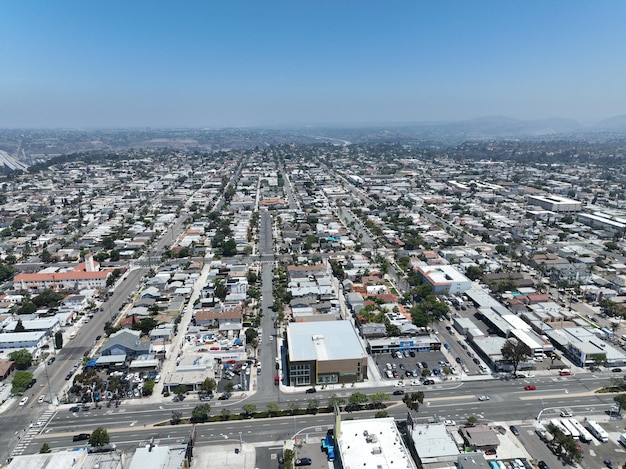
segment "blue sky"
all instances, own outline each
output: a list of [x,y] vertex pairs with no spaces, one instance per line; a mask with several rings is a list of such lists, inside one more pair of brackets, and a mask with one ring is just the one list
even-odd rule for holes
[[274,1],[92,1],[2,0],[0,8],[0,127],[192,127],[269,126],[446,121],[493,115],[527,118],[566,117],[589,123],[626,112],[626,1],[595,2],[571,0],[428,1],[306,0]]

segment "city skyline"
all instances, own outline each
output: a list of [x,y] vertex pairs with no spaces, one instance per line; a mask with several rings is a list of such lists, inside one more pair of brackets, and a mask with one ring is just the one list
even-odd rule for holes
[[196,127],[333,125],[465,120],[485,116],[502,115],[521,119],[570,118],[588,125],[626,112],[626,97],[621,90],[626,64],[616,45],[622,44],[621,20],[626,12],[624,3],[604,3],[601,9],[584,1],[526,2],[517,4],[491,1],[478,4],[395,2],[392,7],[376,2],[338,2],[254,3],[189,2],[183,5],[160,2],[89,4],[68,1],[61,4],[8,2],[0,5],[0,15],[5,19],[1,32],[5,73],[0,76],[0,127]]

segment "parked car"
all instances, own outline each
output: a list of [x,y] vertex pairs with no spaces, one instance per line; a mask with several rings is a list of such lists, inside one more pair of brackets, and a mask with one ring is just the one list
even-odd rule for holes
[[550,469],[546,462],[542,460],[541,459],[538,463],[538,465],[539,469]]
[[427,379],[423,381],[423,384],[426,385],[434,385],[435,383],[435,381],[431,379]]
[[72,412],[78,412],[80,410],[79,406],[73,406],[69,408],[69,411]]
[[305,393],[316,393],[316,389],[313,387],[306,389]]
[[90,438],[90,434],[88,433],[81,433],[73,436],[73,440],[74,442],[78,441],[82,441],[87,440]]
[[573,416],[573,413],[569,410],[565,410],[560,412],[560,417],[567,418],[569,418]]
[[524,388],[524,390],[528,390],[526,391],[532,390],[536,390],[536,386],[532,384],[530,385],[526,385]]
[[622,369],[620,368],[612,368],[611,371],[614,372],[622,372]]
[[404,395],[404,390],[400,389],[393,391],[392,395]]
[[301,458],[295,460],[295,466],[308,466],[312,464],[312,462],[311,458]]
[[512,425],[510,427],[511,432],[516,436],[519,436],[520,434],[520,433],[516,426]]
[[484,452],[485,455],[496,455],[496,450],[494,449],[486,449]]

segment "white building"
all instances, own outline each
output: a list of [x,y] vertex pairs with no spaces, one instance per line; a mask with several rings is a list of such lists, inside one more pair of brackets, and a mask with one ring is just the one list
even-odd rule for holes
[[403,468],[418,469],[396,426],[394,418],[381,418],[379,419],[355,420],[343,420],[335,426],[335,435],[337,443],[335,450],[339,453],[344,468],[368,467],[380,469]]

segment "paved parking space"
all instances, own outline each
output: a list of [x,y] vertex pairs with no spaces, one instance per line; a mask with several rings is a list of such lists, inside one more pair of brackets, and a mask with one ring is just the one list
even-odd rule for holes
[[311,465],[307,466],[302,466],[303,468],[318,469],[332,469],[341,467],[338,462],[336,467],[334,462],[328,462],[326,454],[322,449],[321,445],[323,434],[310,435],[306,438],[302,438],[298,440],[299,445],[294,448],[296,452],[296,458],[311,458]]
[[[412,380],[424,377],[424,370],[428,370],[433,378],[443,373],[442,370],[444,366],[455,367],[456,364],[447,362],[447,359],[441,351],[433,351],[431,352],[418,352],[403,354],[394,354],[394,356],[388,353],[376,355],[376,360],[382,377],[392,381],[400,379],[408,380]],[[387,370],[392,373],[393,378],[387,377]]]

